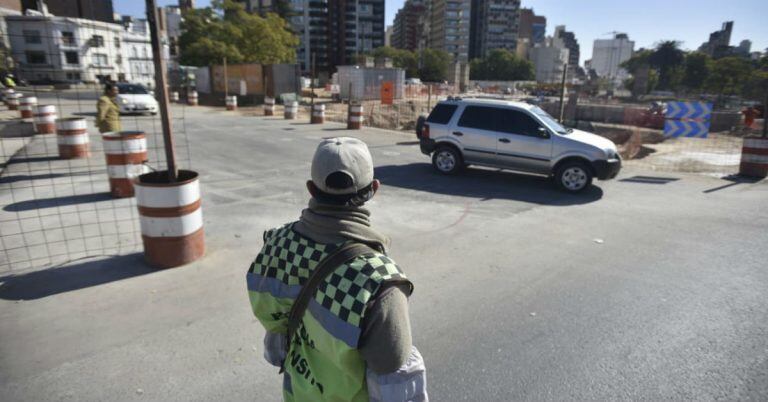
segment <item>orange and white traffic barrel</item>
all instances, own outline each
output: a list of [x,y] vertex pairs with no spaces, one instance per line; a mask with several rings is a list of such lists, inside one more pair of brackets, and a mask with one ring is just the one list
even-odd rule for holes
[[188,91],[188,105],[193,106],[197,106],[198,104],[198,95],[197,91]]
[[348,120],[347,129],[361,129],[363,121],[363,106],[360,104],[350,104],[348,110]]
[[294,101],[295,102],[286,103],[284,107],[284,119],[295,119],[297,115],[298,111],[298,102]]
[[166,171],[151,172],[139,176],[134,183],[137,204],[138,206],[145,257],[149,264],[158,268],[168,268],[180,266],[193,261],[203,256],[205,251],[203,223],[198,175],[195,171],[179,170],[177,182],[168,183]]
[[9,96],[7,95],[15,93],[15,90],[11,88],[6,88],[2,90],[4,104],[5,103],[7,107],[8,105],[8,100]]
[[17,110],[19,109],[20,99],[23,95],[19,93],[12,92],[12,93],[7,94],[5,99],[6,103],[7,106],[9,110]]
[[760,137],[744,137],[739,174],[743,175],[762,178],[768,177],[768,138]]
[[71,117],[73,118],[56,119],[58,149],[60,157],[65,159],[84,158],[88,157],[90,153],[89,146],[89,138],[87,130],[87,123],[85,118],[81,117]]
[[27,96],[29,97],[24,97],[20,99],[19,109],[21,118],[24,119],[33,118],[34,113],[34,109],[35,109],[38,103],[38,99],[33,96]]
[[325,115],[325,105],[323,104],[317,104],[313,106],[311,118],[311,124],[322,124],[324,123]]
[[227,96],[225,100],[226,106],[226,110],[231,111],[233,111],[237,109],[237,97],[235,96]]
[[132,197],[134,193],[133,182],[135,178],[147,172],[147,168],[144,164],[147,160],[147,142],[145,133],[140,131],[105,132],[102,137],[109,181],[111,195],[116,198]]
[[271,97],[265,97],[264,104],[264,115],[267,116],[273,116],[275,112],[275,99]]
[[56,108],[54,105],[40,105],[36,107],[34,115],[34,121],[35,131],[39,134],[56,134],[56,126],[55,122],[57,117]]
[[175,102],[179,102],[180,96],[179,98],[179,93],[176,91],[172,91],[170,94],[170,101]]

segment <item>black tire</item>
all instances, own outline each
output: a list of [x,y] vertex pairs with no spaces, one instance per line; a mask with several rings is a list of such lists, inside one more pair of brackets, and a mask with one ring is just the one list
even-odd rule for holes
[[578,161],[574,161],[570,162],[566,162],[559,166],[554,176],[555,183],[558,188],[569,193],[578,193],[591,186],[593,179],[593,174],[590,168],[586,163]]
[[453,175],[459,173],[464,167],[463,157],[459,151],[452,147],[448,146],[440,146],[432,153],[432,166],[439,172],[446,175]]

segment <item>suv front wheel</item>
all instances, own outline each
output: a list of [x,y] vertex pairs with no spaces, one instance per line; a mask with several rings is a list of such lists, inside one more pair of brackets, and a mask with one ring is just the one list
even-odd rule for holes
[[436,169],[443,174],[450,175],[458,173],[464,166],[463,158],[459,152],[455,148],[447,146],[441,146],[432,154],[432,163],[435,169]]
[[591,185],[593,179],[593,175],[589,167],[584,162],[573,161],[575,162],[567,162],[560,166],[555,173],[555,177],[554,178],[558,187],[566,191],[573,193],[577,193],[582,191]]

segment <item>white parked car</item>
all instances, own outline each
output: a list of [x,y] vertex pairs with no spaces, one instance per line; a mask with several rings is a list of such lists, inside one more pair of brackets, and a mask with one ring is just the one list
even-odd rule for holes
[[615,144],[606,138],[583,131],[565,128],[538,106],[523,103],[500,100],[449,98],[438,103],[423,123],[416,127],[422,153],[432,156],[433,166],[442,174],[455,174],[468,165],[479,165],[553,176],[558,187],[569,192],[579,192],[590,186],[594,177],[603,180],[615,178],[621,167],[621,160]]
[[140,84],[118,83],[117,85],[119,92],[117,97],[117,101],[121,114],[146,113],[156,114],[159,110],[159,106],[153,94]]

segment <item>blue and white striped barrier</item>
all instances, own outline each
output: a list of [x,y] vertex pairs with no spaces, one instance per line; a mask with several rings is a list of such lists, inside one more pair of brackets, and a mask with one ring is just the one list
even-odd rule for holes
[[688,102],[672,101],[667,103],[667,108],[665,116],[664,135],[668,137],[676,138],[680,137],[693,138],[707,138],[710,126],[710,121],[712,110],[712,104],[704,102]]

